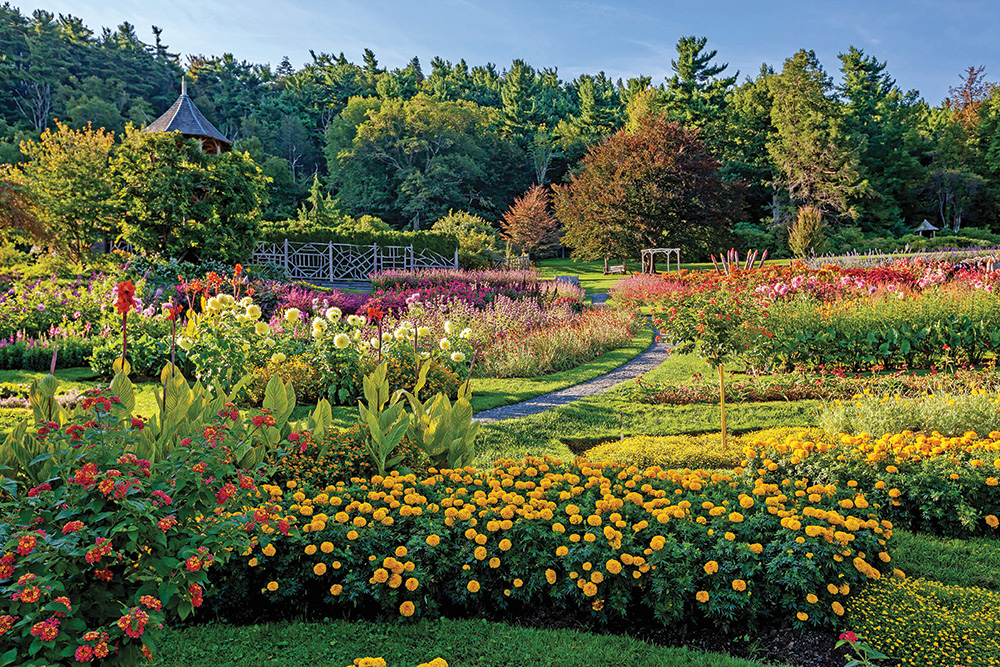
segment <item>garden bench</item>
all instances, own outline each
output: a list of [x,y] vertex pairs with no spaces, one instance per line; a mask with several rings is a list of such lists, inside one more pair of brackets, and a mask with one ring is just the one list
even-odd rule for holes
[[613,265],[609,265],[608,258],[605,258],[604,263],[604,268],[603,275],[621,274],[625,275],[628,271],[627,266],[627,260],[623,260],[621,264]]

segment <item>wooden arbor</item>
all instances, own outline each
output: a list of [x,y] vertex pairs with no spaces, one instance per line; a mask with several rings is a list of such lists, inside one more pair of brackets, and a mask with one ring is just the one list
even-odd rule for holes
[[645,249],[641,251],[642,265],[642,273],[656,273],[655,267],[656,255],[666,255],[666,272],[670,272],[670,260],[672,255],[675,259],[678,272],[680,271],[680,248],[656,248],[652,249]]

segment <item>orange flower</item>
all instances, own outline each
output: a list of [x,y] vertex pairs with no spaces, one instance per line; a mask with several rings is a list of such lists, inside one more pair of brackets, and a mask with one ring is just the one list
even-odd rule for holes
[[404,601],[399,608],[400,614],[405,617],[411,617],[415,611],[415,605],[410,601]]

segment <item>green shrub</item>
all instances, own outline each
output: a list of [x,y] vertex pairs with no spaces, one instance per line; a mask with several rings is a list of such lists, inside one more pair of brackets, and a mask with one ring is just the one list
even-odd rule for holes
[[[284,486],[290,481],[313,488],[320,489],[356,478],[369,478],[376,474],[375,466],[365,446],[363,434],[357,425],[343,429],[333,429],[317,442],[310,434],[305,434],[300,446],[273,458],[274,472],[272,478],[273,483]],[[427,459],[418,445],[404,437],[393,454],[404,456],[399,468],[425,474],[427,469]]]
[[286,383],[290,382],[294,388],[297,400],[303,403],[315,403],[320,399],[326,397],[326,387],[323,382],[321,371],[301,356],[295,356],[280,362],[274,361],[269,361],[266,366],[255,368],[251,373],[252,379],[246,388],[249,398],[254,405],[259,405],[263,401],[266,388],[268,383],[275,374]]
[[12,429],[31,414],[28,409],[20,408],[0,408],[0,434]]
[[868,393],[856,395],[853,400],[842,401],[838,400],[824,406],[820,412],[819,423],[829,433],[867,433],[875,437],[906,431],[932,433],[936,432],[945,436],[958,437],[969,431],[986,434],[1000,422],[1000,396],[974,391],[954,394],[942,392],[916,397],[907,397],[885,393]]
[[286,239],[292,242],[328,242],[368,246],[408,246],[413,245],[416,252],[426,249],[436,252],[450,258],[459,247],[458,238],[453,234],[444,234],[431,231],[406,232],[396,231],[375,232],[369,231],[347,231],[336,227],[332,228],[313,224],[302,224],[295,220],[262,223],[260,239],[265,242],[277,243]]
[[54,348],[58,347],[57,368],[69,368],[87,365],[94,349],[94,339],[69,338],[56,340],[46,340],[30,345],[23,341],[19,341],[0,347],[0,370],[21,370],[48,371],[51,367]]
[[886,578],[869,586],[848,604],[849,624],[860,640],[870,644],[881,652],[906,664],[930,667],[947,667],[995,664],[1000,652],[1000,593],[974,588],[962,588],[922,579]]

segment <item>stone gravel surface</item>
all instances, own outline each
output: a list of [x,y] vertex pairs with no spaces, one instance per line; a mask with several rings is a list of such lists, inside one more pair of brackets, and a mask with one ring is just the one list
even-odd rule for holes
[[[651,346],[630,361],[615,370],[587,382],[545,394],[529,400],[480,412],[474,416],[481,423],[490,423],[503,420],[519,418],[536,414],[591,396],[607,391],[616,385],[640,376],[656,368],[669,356],[672,345],[666,342],[654,342]],[[594,295],[594,305],[604,304],[607,295]]]

